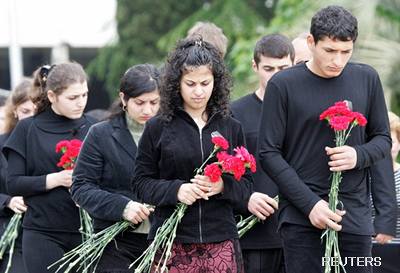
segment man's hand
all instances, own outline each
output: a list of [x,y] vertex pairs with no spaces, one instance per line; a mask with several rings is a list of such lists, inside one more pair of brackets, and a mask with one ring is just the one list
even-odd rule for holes
[[251,196],[248,203],[248,210],[253,214],[259,218],[259,219],[264,220],[275,212],[278,208],[278,203],[272,198],[265,194],[258,192],[254,192]]
[[325,147],[326,152],[330,159],[329,163],[328,164],[330,167],[330,171],[342,171],[349,170],[353,169],[356,165],[357,161],[357,155],[356,150],[352,147],[345,145],[344,146],[336,147],[335,148]]
[[338,224],[342,219],[342,217],[345,213],[345,211],[337,210],[336,213],[330,210],[327,202],[323,200],[319,200],[314,206],[309,215],[309,218],[313,226],[314,226],[320,229],[326,229],[328,226],[336,231],[340,231],[342,228],[342,226]]
[[382,244],[390,243],[394,237],[390,235],[379,233],[375,238],[375,239],[378,243],[384,245]]

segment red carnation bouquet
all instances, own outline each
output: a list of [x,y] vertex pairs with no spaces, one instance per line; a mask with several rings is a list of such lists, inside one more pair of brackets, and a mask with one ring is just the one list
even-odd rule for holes
[[56,146],[56,153],[60,153],[61,152],[63,154],[60,160],[57,164],[58,167],[61,167],[66,170],[71,170],[74,168],[76,160],[79,154],[82,145],[82,141],[77,139],[73,139],[69,141],[67,140],[63,140],[57,143]]
[[[331,106],[320,115],[320,120],[326,120],[334,131],[336,148],[345,145],[352,129],[357,126],[365,126],[367,122],[366,118],[361,113],[352,111],[350,101],[340,101]],[[345,273],[344,265],[343,265],[340,254],[338,240],[338,232],[328,227],[321,237],[322,238],[326,237],[325,257],[332,257],[339,262],[334,266],[335,272],[339,272],[341,266]],[[339,190],[339,186],[342,179],[342,174],[339,170],[332,173],[331,187],[329,197],[329,208],[335,212],[340,202],[338,198]],[[325,273],[331,272],[331,262],[327,265],[325,265]]]
[[[211,134],[214,147],[212,152],[199,168],[195,170],[195,174],[203,174],[209,177],[211,182],[218,182],[223,173],[232,174],[238,182],[249,168],[252,172],[256,172],[256,159],[243,147],[238,147],[234,149],[234,155],[229,155],[226,151],[229,147],[229,142],[218,132],[216,131]],[[176,234],[176,230],[188,207],[185,203],[179,203],[174,212],[163,224],[157,231],[154,240],[141,256],[130,265],[130,267],[139,263],[134,272],[137,273],[146,272],[150,272],[153,266],[155,267],[155,272],[161,273],[168,272],[166,264],[171,256],[171,251]],[[155,257],[158,250],[162,251],[159,261],[155,265]],[[207,165],[206,164],[216,156],[218,161]]]

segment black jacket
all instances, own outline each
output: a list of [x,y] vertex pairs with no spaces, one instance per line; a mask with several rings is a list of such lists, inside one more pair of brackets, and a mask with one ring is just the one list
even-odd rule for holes
[[120,115],[110,120],[99,123],[93,126],[89,131],[84,143],[73,174],[73,184],[71,190],[73,199],[93,217],[95,229],[102,229],[122,219],[122,214],[125,207],[130,200],[138,201],[131,191],[131,183],[135,162],[137,147],[127,127],[124,115]]
[[[200,133],[196,124],[187,113],[182,110],[177,112],[174,118],[169,122],[164,122],[159,116],[148,121],[139,144],[133,189],[144,202],[157,206],[149,236],[150,240],[154,238],[156,230],[173,212],[178,202],[177,197],[178,190],[183,183],[189,183],[194,174],[194,170],[199,167],[212,151],[211,133],[218,130],[230,143],[230,153],[235,146],[245,145],[245,141],[240,123],[232,118],[222,118],[218,113],[211,117]],[[184,243],[202,243],[217,242],[238,237],[233,211],[233,204],[248,199],[251,191],[251,175],[247,172],[240,182],[236,181],[231,175],[223,175],[224,185],[224,193],[211,197],[209,201],[199,200],[189,207],[178,227],[176,241]]]
[[8,170],[7,183],[9,194],[23,196],[28,208],[24,218],[23,225],[24,228],[46,231],[77,232],[80,226],[78,208],[72,200],[68,189],[64,187],[58,187],[51,190],[46,190],[46,175],[52,173],[61,171],[63,169],[56,166],[62,154],[54,152],[57,143],[62,140],[77,139],[83,140],[89,128],[95,121],[83,115],[80,119],[76,119],[72,120],[56,114],[49,108],[45,111],[32,117],[21,120],[11,134],[3,148],[3,152],[8,160]]

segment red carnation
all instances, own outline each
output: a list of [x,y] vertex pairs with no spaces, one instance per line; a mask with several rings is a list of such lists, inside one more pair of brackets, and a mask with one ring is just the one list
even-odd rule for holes
[[256,161],[253,155],[251,155],[245,147],[241,146],[234,149],[235,153],[236,153],[235,156],[239,158],[243,161],[246,166],[250,168],[252,172],[255,172],[256,170]]
[[234,175],[235,179],[239,181],[245,172],[245,166],[243,161],[239,158],[234,156],[230,156],[223,162],[222,163],[223,171],[226,172],[230,173]]
[[330,127],[336,131],[340,131],[347,130],[349,126],[350,123],[352,122],[353,118],[346,116],[334,116],[329,120],[329,124],[332,126]]
[[56,144],[56,153],[58,153],[64,149],[67,149],[70,143],[68,140],[62,140]]
[[204,170],[204,175],[209,177],[211,182],[218,182],[222,174],[222,172],[220,168],[217,164],[213,163],[206,166]]
[[364,115],[358,112],[353,112],[353,116],[357,124],[357,125],[362,126],[366,126],[367,122],[367,120],[364,116]]
[[217,149],[222,148],[220,149],[227,150],[229,146],[229,142],[218,132],[216,131],[211,134],[212,138],[213,139],[211,139],[216,148]]

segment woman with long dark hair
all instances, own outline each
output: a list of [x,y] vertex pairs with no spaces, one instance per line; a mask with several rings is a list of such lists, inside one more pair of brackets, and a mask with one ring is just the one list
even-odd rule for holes
[[172,256],[167,263],[169,272],[244,272],[236,225],[233,213],[233,203],[249,199],[252,176],[247,173],[238,182],[230,175],[224,174],[216,183],[212,183],[208,177],[201,175],[195,175],[195,171],[213,150],[211,133],[217,131],[230,142],[230,153],[234,147],[244,145],[245,141],[240,123],[230,117],[229,103],[230,85],[230,78],[218,50],[208,43],[198,39],[188,39],[180,42],[170,55],[166,64],[162,84],[160,89],[161,103],[160,115],[147,122],[142,138],[139,144],[133,187],[134,191],[142,201],[156,206],[148,239],[154,239],[157,230],[172,213],[179,201],[189,206],[178,228],[172,250]]
[[[4,134],[0,135],[0,148],[3,147],[9,136],[14,129],[18,121],[33,115],[35,111],[35,107],[29,96],[32,92],[33,88],[33,83],[31,79],[23,79],[9,95],[5,107]],[[2,153],[0,156],[0,166],[1,170],[0,179],[0,234],[3,234],[8,223],[15,212],[21,214],[26,211],[27,207],[22,196],[10,196],[6,188],[7,162]],[[20,229],[16,242],[11,264],[10,273],[21,273],[25,272],[22,257],[22,233]],[[5,254],[0,262],[0,271],[5,273],[9,258],[8,253]]]
[[119,109],[107,120],[93,126],[86,137],[75,170],[74,168],[72,191],[73,199],[93,217],[95,230],[99,231],[118,221],[125,219],[138,226],[135,230],[130,228],[116,237],[114,242],[110,243],[105,249],[95,272],[103,273],[120,272],[133,272],[128,269],[130,263],[141,255],[147,246],[147,235],[150,225],[147,219],[151,210],[144,205],[131,191],[131,183],[137,150],[137,144],[142,135],[144,126],[147,120],[157,114],[160,100],[158,88],[159,72],[152,64],[141,64],[129,68],[122,77],[119,90],[119,96],[121,101]]
[[43,66],[37,72],[34,80],[40,88],[37,97],[33,100],[37,108],[37,115],[20,121],[4,145],[3,151],[8,161],[8,169],[7,182],[9,194],[23,197],[28,208],[23,219],[23,237],[22,241],[23,259],[27,272],[32,273],[54,272],[55,268],[47,271],[47,267],[81,242],[81,236],[79,232],[80,222],[78,208],[72,200],[69,191],[72,181],[72,170],[62,170],[57,164],[61,155],[56,153],[55,148],[57,143],[62,140],[78,139],[83,140],[89,128],[94,121],[86,117],[83,113],[87,101],[88,91],[86,74],[80,64],[74,63],[64,63],[51,66]]

